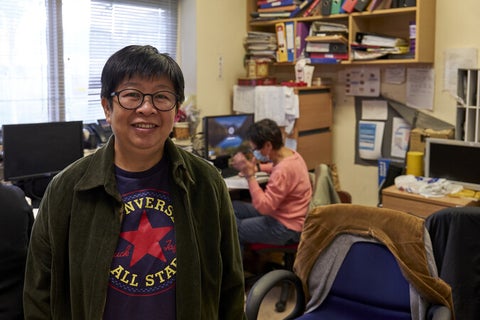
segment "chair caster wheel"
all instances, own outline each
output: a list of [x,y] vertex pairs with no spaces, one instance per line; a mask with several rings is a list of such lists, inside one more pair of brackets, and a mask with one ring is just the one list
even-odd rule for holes
[[277,302],[275,306],[275,310],[280,313],[285,311],[286,305],[284,302]]

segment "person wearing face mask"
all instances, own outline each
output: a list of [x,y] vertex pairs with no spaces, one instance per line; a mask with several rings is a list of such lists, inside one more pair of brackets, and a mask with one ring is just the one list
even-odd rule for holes
[[[241,151],[232,158],[232,166],[240,172],[248,181],[249,191],[251,198],[251,202],[235,200],[233,206],[237,223],[239,240],[242,247],[246,243],[261,243],[282,245],[299,241],[304,222],[312,195],[312,188],[306,163],[300,154],[295,151],[284,146],[282,132],[276,122],[270,119],[263,119],[253,124],[249,129],[247,135],[253,150],[254,158],[248,159]],[[271,174],[264,190],[255,179],[255,173],[259,168],[259,162],[267,164],[261,164],[261,170]]]

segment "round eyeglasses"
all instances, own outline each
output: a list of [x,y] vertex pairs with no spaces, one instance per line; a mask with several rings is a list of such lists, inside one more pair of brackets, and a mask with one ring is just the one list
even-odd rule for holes
[[169,91],[160,91],[150,94],[145,94],[138,90],[134,89],[125,89],[115,92],[111,92],[111,97],[116,96],[121,107],[128,110],[134,110],[142,106],[145,98],[145,96],[150,96],[152,100],[153,105],[157,110],[166,112],[172,110],[175,106],[177,102],[177,95]]

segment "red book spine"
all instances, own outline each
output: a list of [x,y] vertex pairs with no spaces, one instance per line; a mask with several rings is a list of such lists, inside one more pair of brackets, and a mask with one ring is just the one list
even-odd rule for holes
[[306,17],[310,15],[310,14],[313,10],[320,2],[320,0],[314,0],[311,4],[305,11],[303,14],[303,17]]

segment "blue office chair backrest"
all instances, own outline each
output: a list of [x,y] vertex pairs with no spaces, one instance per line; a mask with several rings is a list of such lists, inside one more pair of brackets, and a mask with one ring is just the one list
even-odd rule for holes
[[409,285],[400,270],[397,261],[387,248],[383,244],[362,241],[353,244],[347,254],[338,272],[329,294],[321,305],[314,311],[306,314],[299,318],[303,320],[312,319],[332,319],[339,320],[346,319],[350,320],[357,319],[382,320],[387,319],[392,320],[411,319]]

